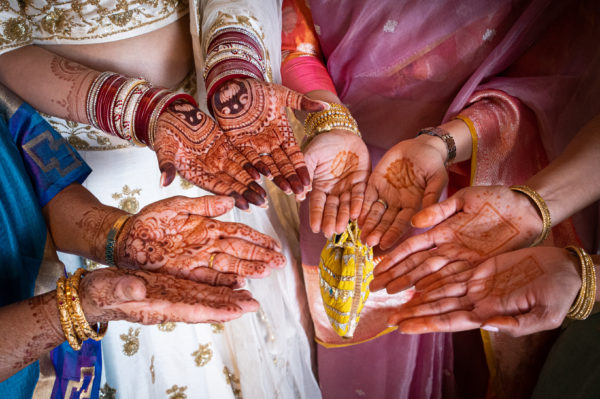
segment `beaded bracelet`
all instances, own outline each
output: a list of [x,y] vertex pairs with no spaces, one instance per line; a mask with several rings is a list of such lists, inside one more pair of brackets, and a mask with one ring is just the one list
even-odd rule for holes
[[581,267],[582,285],[577,297],[567,313],[568,318],[579,320],[585,320],[591,313],[595,303],[596,287],[596,281],[595,266],[590,256],[581,248],[574,246],[567,246],[566,249],[574,253],[579,259]]
[[548,207],[543,199],[536,191],[529,187],[524,185],[514,185],[508,188],[512,189],[511,190],[519,192],[526,195],[528,197],[535,203],[542,218],[543,227],[542,231],[539,236],[530,247],[533,247],[538,245],[547,239],[551,231],[552,226],[551,217]]

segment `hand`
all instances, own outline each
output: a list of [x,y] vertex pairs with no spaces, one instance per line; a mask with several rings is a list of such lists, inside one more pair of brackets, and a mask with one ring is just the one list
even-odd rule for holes
[[232,209],[234,201],[229,197],[206,196],[198,198],[174,197],[148,205],[128,220],[118,238],[117,249],[117,265],[165,273],[213,285],[224,285],[238,288],[243,282],[243,277],[261,278],[270,274],[271,268],[282,268],[285,263],[285,257],[280,253],[281,247],[275,240],[243,224],[219,221],[211,218],[223,214]]
[[579,273],[579,260],[565,249],[550,247],[535,247],[503,254],[486,261],[476,268],[445,278],[432,285],[414,299],[407,303],[388,319],[391,324],[398,324],[400,331],[404,333],[419,333],[462,331],[481,327],[491,331],[498,331],[515,336],[525,335],[558,327],[562,322],[579,291],[582,283]]
[[173,103],[159,118],[153,147],[156,152],[161,172],[161,185],[166,186],[172,182],[177,171],[186,179],[213,193],[232,196],[235,200],[237,208],[248,209],[248,202],[257,205],[266,205],[266,192],[253,180],[260,180],[260,175],[249,163],[229,142],[227,138],[211,118],[190,104],[186,103]]
[[157,324],[169,321],[174,322],[199,323],[220,322],[232,320],[249,311],[256,311],[260,305],[252,297],[249,291],[243,290],[235,291],[227,287],[215,287],[176,277],[165,274],[148,272],[139,270],[135,271],[112,268],[105,268],[92,271],[82,279],[79,292],[86,319],[91,323],[121,320],[144,324]]
[[415,227],[424,228],[438,224],[427,232],[408,238],[385,257],[375,270],[375,278],[370,286],[374,290],[386,288],[389,293],[399,292],[413,285],[419,290],[444,277],[474,267],[491,256],[530,245],[541,232],[542,226],[541,219],[535,207],[526,196],[502,186],[466,187],[444,201],[422,210],[412,218],[412,223]]
[[[420,208],[434,204],[438,199],[447,182],[447,174],[444,164],[447,154],[440,151],[438,147],[431,144],[431,140],[439,140],[438,137],[422,136],[400,142],[387,151],[373,171],[369,179],[359,220],[365,243],[370,246],[380,245],[381,249],[388,249],[410,228],[409,222],[411,218]],[[385,201],[387,208],[381,203],[378,199]]]
[[285,107],[312,112],[324,110],[327,104],[309,98],[281,86],[252,79],[233,79],[222,84],[211,99],[212,107],[217,121],[233,145],[263,174],[269,178],[287,194],[293,193],[303,198],[306,190],[310,185],[310,179],[302,153],[295,140],[293,132],[287,118]]
[[349,220],[358,218],[361,208],[370,168],[370,158],[367,148],[362,139],[352,132],[341,130],[335,130],[318,135],[310,142],[305,151],[305,158],[307,167],[312,180],[312,190],[309,195],[310,223],[312,231],[316,233],[322,230],[328,238],[335,232],[339,234],[345,230]]

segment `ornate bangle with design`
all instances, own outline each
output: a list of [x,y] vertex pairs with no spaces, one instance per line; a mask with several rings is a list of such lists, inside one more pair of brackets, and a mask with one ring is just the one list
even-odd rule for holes
[[70,307],[70,313],[72,321],[78,336],[83,341],[89,338],[99,341],[103,338],[107,330],[108,324],[107,322],[101,323],[94,328],[89,324],[84,314],[79,295],[79,287],[81,279],[88,273],[84,268],[80,268],[67,280],[66,289],[66,294]]
[[56,294],[58,313],[59,311],[60,324],[66,339],[70,346],[76,351],[81,349],[82,342],[78,337],[74,330],[73,322],[70,314],[68,302],[67,304],[65,289],[66,281],[65,276],[61,276],[57,281]]
[[596,287],[596,281],[595,266],[590,256],[581,248],[574,246],[567,246],[566,249],[574,253],[579,258],[581,269],[582,283],[581,288],[576,299],[570,308],[567,314],[568,318],[579,320],[585,320],[591,313],[595,303]]
[[329,103],[330,108],[327,110],[317,112],[309,114],[304,123],[305,133],[308,137],[310,137],[338,128],[351,131],[361,137],[356,121],[345,106],[335,103]]
[[533,247],[538,245],[547,239],[551,231],[552,226],[551,217],[548,207],[543,199],[536,191],[529,187],[525,185],[512,185],[510,189],[524,194],[532,200],[535,204],[540,214],[542,219],[543,227],[542,231],[539,236],[530,247]]

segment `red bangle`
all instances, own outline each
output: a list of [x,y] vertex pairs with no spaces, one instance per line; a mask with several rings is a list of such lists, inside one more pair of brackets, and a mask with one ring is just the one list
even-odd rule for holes
[[260,60],[264,59],[262,48],[252,39],[248,36],[240,32],[230,31],[232,32],[225,32],[213,38],[209,45],[207,50],[207,54],[209,54],[217,47],[222,44],[233,43],[242,43],[248,47],[253,49]]

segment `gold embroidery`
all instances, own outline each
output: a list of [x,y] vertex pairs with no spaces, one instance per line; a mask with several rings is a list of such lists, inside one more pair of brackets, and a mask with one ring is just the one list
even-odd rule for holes
[[223,333],[224,329],[224,324],[222,323],[211,323],[212,331],[214,333]]
[[183,391],[187,390],[187,386],[180,387],[176,385],[173,385],[173,386],[165,391],[169,395],[169,399],[187,399],[187,395]]
[[243,399],[241,388],[241,386],[239,378],[229,371],[229,369],[225,366],[223,370],[223,372],[225,376],[227,384],[229,384],[236,399]]
[[99,394],[99,399],[116,399],[116,389],[110,387],[106,382],[103,387],[100,389]]
[[122,350],[124,355],[128,356],[132,356],[138,352],[139,348],[139,340],[140,328],[136,328],[135,331],[131,326],[127,334],[121,334],[120,337],[121,340],[124,341],[123,348]]
[[160,331],[166,332],[170,332],[174,330],[176,328],[176,324],[173,322],[163,322],[165,323],[158,324],[157,327]]
[[141,192],[141,188],[135,189],[130,189],[128,185],[124,185],[121,193],[113,193],[111,197],[115,200],[120,200],[118,207],[123,210],[132,214],[138,211],[140,206],[139,201],[134,197],[137,195],[139,196]]
[[181,188],[185,190],[190,189],[194,187],[194,184],[190,182],[184,178],[180,176],[180,184]]
[[195,362],[198,367],[203,367],[212,359],[213,353],[212,349],[210,347],[210,342],[204,345],[200,344],[198,350],[192,353],[191,355],[194,359]]
[[[69,380],[65,393],[65,398],[70,398],[74,392],[74,394],[79,393],[78,397],[82,399],[91,398],[93,383],[95,376],[95,369],[92,365],[91,367],[82,367],[80,370],[80,377],[79,381]],[[87,383],[87,386],[85,390],[82,390],[83,385],[87,377],[91,377]]]
[[153,355],[151,359],[150,371],[151,375],[152,384],[156,383],[155,382],[155,368],[154,364],[155,356]]
[[[108,36],[115,40],[136,35],[127,33],[160,23],[174,21],[189,11],[186,0],[75,0],[61,1],[35,0],[3,0],[0,4],[0,18],[3,34],[0,38],[0,51],[35,43],[63,41],[81,41],[96,42]],[[152,28],[142,30],[141,34],[153,29]]]

